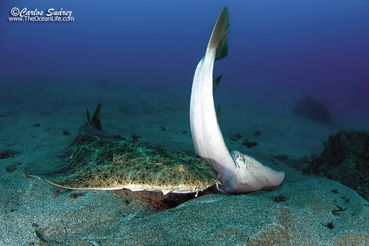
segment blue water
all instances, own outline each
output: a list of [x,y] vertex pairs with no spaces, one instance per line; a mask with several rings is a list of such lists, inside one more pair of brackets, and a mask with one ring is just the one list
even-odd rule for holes
[[[261,0],[239,1],[104,1],[97,0],[83,1],[61,1],[40,0],[36,1],[0,1],[0,83],[15,83],[22,81],[32,85],[32,81],[43,80],[72,81],[114,81],[126,88],[131,84],[150,84],[159,88],[183,88],[185,93],[189,93],[195,66],[204,53],[208,38],[216,17],[223,6],[229,6],[231,21],[231,32],[229,36],[230,51],[228,57],[217,64],[217,72],[224,74],[221,90],[243,103],[245,97],[256,97],[264,102],[269,102],[272,111],[276,102],[293,104],[299,97],[306,95],[319,99],[343,122],[349,122],[362,128],[369,128],[369,25],[369,1],[361,0],[307,0],[295,1],[291,0],[271,1]],[[69,23],[12,23],[7,20],[10,10],[14,6],[40,10],[50,8],[72,10],[76,21]]]

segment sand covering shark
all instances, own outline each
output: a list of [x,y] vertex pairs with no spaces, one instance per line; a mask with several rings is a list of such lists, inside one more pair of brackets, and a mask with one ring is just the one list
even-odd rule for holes
[[193,81],[190,106],[190,119],[192,138],[197,156],[167,149],[154,145],[127,140],[105,133],[102,129],[100,118],[100,106],[98,106],[92,118],[87,113],[87,123],[81,127],[78,135],[62,154],[57,157],[55,161],[59,163],[58,168],[41,172],[30,172],[30,176],[41,178],[47,182],[56,186],[70,189],[93,190],[114,190],[127,189],[131,191],[143,191],[169,193],[196,193],[215,186],[221,192],[233,194],[256,191],[277,186],[281,184],[284,178],[284,173],[275,171],[252,158],[237,151],[229,152],[225,144],[217,119],[213,98],[214,82],[219,83],[219,77],[213,79],[213,71],[214,61],[225,57],[228,51],[227,40],[227,35],[229,31],[229,15],[226,7],[221,12],[213,29],[207,48],[206,53],[197,66]]

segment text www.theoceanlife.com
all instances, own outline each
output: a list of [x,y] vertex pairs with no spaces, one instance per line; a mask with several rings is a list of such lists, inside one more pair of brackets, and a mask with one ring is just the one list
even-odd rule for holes
[[50,8],[46,10],[42,10],[34,9],[31,10],[27,8],[23,8],[13,7],[10,11],[10,16],[8,17],[8,21],[11,22],[73,22],[75,19],[71,10],[64,10],[63,8],[59,9]]

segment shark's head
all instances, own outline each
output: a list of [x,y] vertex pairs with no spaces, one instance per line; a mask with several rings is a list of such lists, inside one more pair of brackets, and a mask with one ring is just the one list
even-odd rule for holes
[[231,152],[231,153],[235,166],[234,175],[231,179],[227,180],[227,186],[232,187],[233,193],[240,193],[250,191],[255,191],[269,188],[274,187],[280,185],[283,181],[285,176],[284,172],[277,172],[267,166],[264,165],[255,159],[236,150]]

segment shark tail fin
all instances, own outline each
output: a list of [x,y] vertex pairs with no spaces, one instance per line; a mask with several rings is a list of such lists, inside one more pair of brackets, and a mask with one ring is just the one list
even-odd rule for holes
[[230,28],[229,19],[229,13],[227,7],[224,7],[217,19],[216,23],[213,29],[208,45],[207,49],[207,53],[211,50],[216,50],[215,60],[221,59],[225,57],[228,53],[228,50],[227,35],[229,32],[229,26]]

